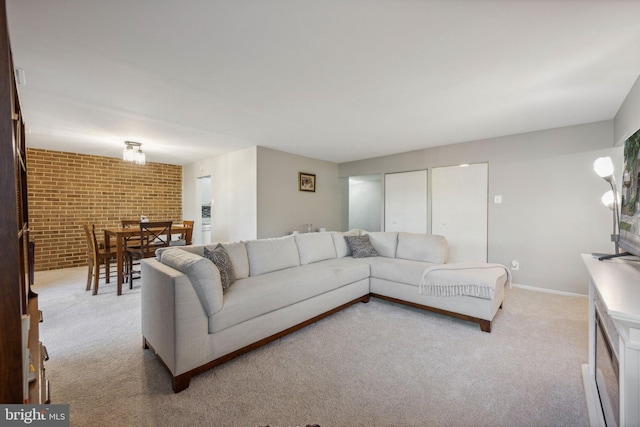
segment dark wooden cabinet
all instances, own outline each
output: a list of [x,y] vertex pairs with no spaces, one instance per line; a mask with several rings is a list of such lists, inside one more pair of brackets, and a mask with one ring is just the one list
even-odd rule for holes
[[[14,72],[7,24],[5,0],[0,1],[0,273],[0,403],[44,403],[48,401],[48,389],[44,374],[43,360],[46,353],[39,340],[38,326],[42,315],[38,309],[37,295],[31,291],[33,256],[33,249],[29,236],[26,147],[24,127]],[[28,384],[28,390],[25,396],[25,379],[24,362],[30,352],[37,379]],[[23,341],[23,315],[29,315],[28,353],[24,353],[26,344]]]

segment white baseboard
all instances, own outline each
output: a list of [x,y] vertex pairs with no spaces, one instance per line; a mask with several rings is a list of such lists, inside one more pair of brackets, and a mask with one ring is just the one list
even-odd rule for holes
[[588,298],[588,295],[580,294],[573,293],[555,290],[524,285],[512,283],[513,288],[514,287],[535,291],[549,293],[567,296],[580,297]]

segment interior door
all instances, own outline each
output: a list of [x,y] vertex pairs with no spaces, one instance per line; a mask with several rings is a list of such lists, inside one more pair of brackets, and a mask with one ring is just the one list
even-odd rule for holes
[[431,177],[432,233],[445,236],[449,244],[449,262],[471,261],[487,262],[488,206],[488,163],[479,163],[470,165],[433,168]]
[[385,231],[399,231],[417,233],[427,233],[428,228],[427,215],[427,170],[417,171],[387,174],[385,176]]

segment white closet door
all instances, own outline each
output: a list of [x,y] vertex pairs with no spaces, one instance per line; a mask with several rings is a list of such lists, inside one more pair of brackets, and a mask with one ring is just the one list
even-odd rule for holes
[[487,204],[488,190],[488,164],[481,163],[467,166],[441,167],[432,169],[431,186],[432,220],[432,233],[445,236],[449,244],[449,262],[475,261],[487,262],[488,208]]
[[385,174],[385,231],[398,231],[418,233],[427,233],[427,170],[387,174]]

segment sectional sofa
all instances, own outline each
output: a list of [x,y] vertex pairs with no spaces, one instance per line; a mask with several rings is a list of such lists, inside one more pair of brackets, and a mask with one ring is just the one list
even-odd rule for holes
[[[166,248],[158,251],[155,258],[142,260],[141,299],[143,346],[152,350],[171,373],[174,393],[188,388],[192,376],[312,323],[358,302],[368,302],[371,296],[426,309],[479,323],[482,331],[491,332],[491,323],[503,300],[505,286],[508,282],[508,272],[502,269],[480,270],[467,266],[460,270],[447,263],[448,246],[445,237],[433,235],[389,232],[368,233],[360,230],[345,232],[308,233],[276,238],[239,242]],[[441,296],[443,287],[436,293],[421,292],[426,282],[444,283],[456,276],[466,284],[449,296]],[[478,277],[479,287],[469,283],[469,277]],[[430,270],[433,275],[424,280]],[[475,293],[480,288],[484,293]]]

